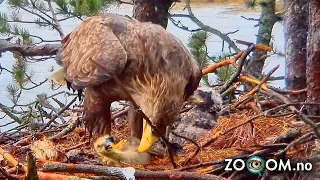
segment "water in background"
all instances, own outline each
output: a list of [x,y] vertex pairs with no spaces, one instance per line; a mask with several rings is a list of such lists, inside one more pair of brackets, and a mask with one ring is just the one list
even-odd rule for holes
[[[254,18],[259,18],[259,13],[255,12],[232,12],[230,6],[223,5],[221,6],[194,8],[193,9],[194,14],[205,24],[219,30],[224,33],[232,32],[239,29],[239,32],[230,35],[230,39],[238,39],[251,42],[255,42],[256,36],[258,29],[253,26],[258,22],[246,20],[240,17],[241,15]],[[34,72],[34,82],[40,82],[46,79],[50,74],[50,70],[53,65],[55,71],[58,67],[54,60],[48,60],[41,62],[33,63],[28,66],[28,69]],[[68,90],[65,88],[61,88],[55,92],[49,89],[50,83],[48,82],[43,85],[32,90],[23,92],[23,93],[18,104],[23,104],[34,101],[37,94],[45,92],[49,95],[53,94],[59,91]],[[58,33],[47,28],[40,28],[34,25],[27,24],[23,24],[23,27],[29,30],[30,34],[33,34],[42,37],[47,40],[59,40],[60,38]],[[12,79],[10,74],[4,71],[0,75],[0,102],[8,106],[12,105],[11,101],[8,98],[6,88],[8,84],[12,83]],[[264,71],[267,72],[280,63],[280,67],[274,74],[274,76],[283,76],[285,71],[284,57],[272,56],[267,59]],[[280,23],[276,23],[273,29],[273,45],[279,52],[284,52],[284,46],[283,27]],[[183,42],[186,47],[191,33],[180,29],[176,27],[169,21],[167,30],[173,34]],[[208,48],[211,55],[221,52],[222,44],[222,40],[218,37],[211,35],[208,41]],[[61,23],[64,33],[66,34],[72,31],[81,21],[73,19]],[[11,53],[3,53],[0,59],[1,66],[10,69],[14,60]],[[123,8],[113,7],[108,10],[108,12],[132,16],[132,8]],[[192,21],[186,18],[175,18],[181,21],[182,24],[192,29],[198,28]],[[23,20],[30,21],[34,20],[34,16],[20,10]],[[0,6],[0,12],[11,12],[5,0]],[[274,87],[284,87],[284,80],[271,82]],[[65,97],[62,95],[57,98],[65,103],[65,102],[70,101],[72,97]],[[6,117],[0,120],[0,125],[5,124],[11,121],[11,118]],[[2,131],[17,125],[12,123],[11,125],[0,129]],[[173,11],[173,13],[187,13],[183,11]],[[238,46],[242,49],[247,48],[244,46]],[[0,119],[4,114],[0,112]]]

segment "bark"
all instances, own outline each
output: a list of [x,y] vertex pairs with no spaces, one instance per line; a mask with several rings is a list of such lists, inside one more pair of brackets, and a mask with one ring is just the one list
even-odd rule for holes
[[0,39],[0,54],[8,51],[13,52],[18,52],[23,56],[47,56],[56,55],[56,54],[58,50],[61,46],[61,44],[47,44],[39,46],[26,45],[22,45],[16,44],[4,39]]
[[226,180],[226,178],[213,175],[202,174],[194,172],[190,172],[168,171],[152,171],[136,170],[132,168],[121,168],[102,166],[83,164],[77,164],[55,163],[46,163],[43,167],[42,171],[47,172],[59,172],[78,173],[82,173],[99,175],[108,176],[118,177],[120,179],[129,179],[134,177],[138,179],[175,179],[196,180]]
[[160,0],[162,1],[156,0],[135,0],[134,2],[133,13],[133,17],[139,21],[144,22],[151,22],[155,24],[159,24],[166,29],[168,22],[169,13],[169,9],[174,1],[172,0]]
[[[306,70],[307,52],[306,47],[307,43],[308,25],[308,3],[306,3],[306,0],[284,0],[284,13],[285,11],[284,20],[284,28],[285,42],[286,64],[286,71],[285,75],[286,89],[302,89],[306,88]],[[290,96],[293,101],[298,101],[303,102],[306,98],[306,93],[299,94]]]
[[[306,66],[307,80],[307,101],[310,102],[320,102],[320,1],[318,0],[310,0],[309,3],[309,27],[307,45],[307,62]],[[308,108],[308,113],[314,115],[320,115],[320,107],[316,106],[315,106]]]
[[[258,35],[257,34],[256,44],[263,44],[269,46],[269,45],[271,38],[272,31],[274,24],[278,21],[278,17],[275,13],[275,0],[264,0],[262,4],[260,5],[261,7],[261,13],[260,17]],[[248,73],[256,77],[262,76],[261,75],[266,57],[265,58],[266,52],[256,51],[254,51],[251,59],[248,64],[246,68]]]

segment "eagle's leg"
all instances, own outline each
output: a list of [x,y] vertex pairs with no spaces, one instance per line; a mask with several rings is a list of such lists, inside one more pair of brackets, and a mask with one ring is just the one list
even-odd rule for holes
[[142,137],[143,125],[143,119],[141,114],[135,110],[135,109],[132,103],[130,102],[129,110],[128,112],[128,116],[129,126],[131,130],[131,136],[133,136],[139,139],[143,138]]
[[[142,135],[143,121],[142,117],[140,113],[136,111],[132,103],[130,103],[129,107],[128,116],[129,126],[131,130],[131,136],[133,136],[139,139],[141,139]],[[124,139],[115,144],[112,144],[112,149],[118,151],[118,152],[121,151],[121,147],[124,146],[128,142]],[[114,160],[105,156],[104,156],[102,160],[105,162],[109,163],[107,164],[119,165],[118,163],[111,161]],[[100,144],[104,142],[101,142],[105,139],[104,137],[99,140],[100,142],[96,144]]]
[[106,138],[110,137],[111,131],[111,113],[110,109],[111,105],[111,102],[105,101],[105,99],[101,98],[101,93],[97,90],[93,88],[89,87],[86,90],[86,94],[84,100],[84,120],[88,129],[95,139],[93,145],[95,152],[101,156],[103,161],[109,163],[109,164],[113,162],[113,160],[100,154],[99,152],[101,148],[105,147],[106,142]]

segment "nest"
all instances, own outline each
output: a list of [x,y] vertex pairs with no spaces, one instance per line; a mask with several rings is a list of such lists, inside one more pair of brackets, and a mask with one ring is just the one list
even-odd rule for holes
[[[198,155],[189,162],[188,165],[196,164],[202,162],[216,161],[235,156],[247,152],[253,152],[262,149],[261,145],[269,145],[274,143],[278,137],[280,137],[297,128],[293,122],[295,121],[295,116],[281,116],[272,118],[268,117],[260,117],[251,122],[241,126],[226,134],[222,135],[213,141],[208,147],[202,148]],[[216,126],[209,133],[198,140],[198,144],[202,144],[214,136],[219,132],[223,132],[246,121],[250,118],[255,115],[255,112],[251,110],[243,110],[231,114],[228,116],[222,116],[218,118]],[[144,166],[135,166],[135,168],[139,169],[143,168],[151,170],[168,169],[172,168],[169,158],[161,158],[155,157],[150,165]],[[307,144],[303,144],[290,149],[287,154],[290,158],[305,156],[311,152],[311,146]],[[196,148],[194,144],[188,143],[183,148],[184,152],[180,153],[175,156],[175,161],[180,164],[193,154]],[[129,128],[123,123],[119,129],[122,131],[113,132],[117,139],[125,138],[128,134]],[[300,134],[303,134],[307,130],[308,126],[303,126]],[[199,169],[200,172],[205,170],[203,169]]]

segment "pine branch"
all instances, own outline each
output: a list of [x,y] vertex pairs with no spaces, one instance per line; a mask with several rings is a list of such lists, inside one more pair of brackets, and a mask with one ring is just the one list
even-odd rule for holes
[[25,45],[23,45],[15,44],[3,39],[0,39],[0,54],[8,51],[13,52],[18,52],[23,56],[47,56],[56,55],[56,54],[58,50],[61,46],[61,44],[47,44],[39,46]]
[[43,11],[36,5],[34,1],[30,0],[31,3],[33,8],[37,10],[41,13],[48,18],[53,21],[54,19],[46,13]]
[[[38,17],[43,20],[47,23],[51,25],[53,28],[59,32],[59,34],[63,34],[63,32],[61,32],[61,30],[54,24],[52,22],[41,15],[37,13],[22,6],[20,6],[18,7],[25,11]],[[51,20],[53,19],[51,18],[50,18]]]
[[0,104],[0,110],[3,112],[13,120],[15,120],[13,121],[20,124],[23,122],[18,118],[20,117],[18,117],[11,112],[8,107],[7,107],[1,103]]
[[170,14],[170,17],[183,17],[188,18],[201,28],[203,30],[211,33],[221,38],[221,39],[229,44],[229,48],[230,47],[236,52],[240,51],[240,50],[236,45],[229,37],[229,36],[223,33],[218,30],[211,27],[207,25],[206,25],[202,22],[193,14],[190,4],[190,0],[186,0],[186,8],[188,12],[188,15],[184,14]]
[[64,37],[64,35],[60,24],[57,18],[53,8],[52,5],[51,0],[47,0],[48,5],[50,10],[52,14],[53,19],[55,23],[56,27],[57,28],[61,38],[62,40]]

